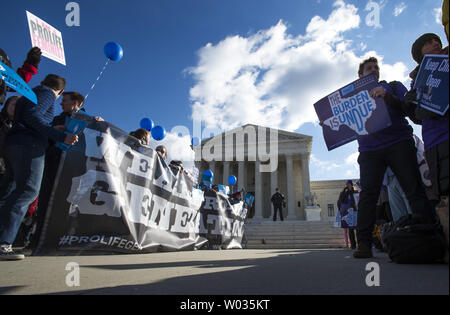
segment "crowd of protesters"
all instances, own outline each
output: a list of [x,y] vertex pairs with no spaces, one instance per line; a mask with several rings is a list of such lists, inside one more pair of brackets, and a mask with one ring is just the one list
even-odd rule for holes
[[[412,81],[409,91],[401,82],[395,81],[389,83],[380,79],[380,71],[377,58],[372,57],[365,60],[359,66],[358,74],[360,78],[374,73],[380,85],[369,92],[372,98],[384,98],[392,122],[391,126],[376,133],[358,137],[359,150],[360,154],[358,160],[360,168],[360,188],[359,201],[357,206],[345,189],[339,197],[338,209],[351,207],[357,209],[357,249],[353,254],[354,258],[373,258],[372,248],[381,224],[387,222],[396,222],[402,217],[413,214],[421,218],[422,224],[434,224],[438,222],[442,225],[446,239],[447,251],[445,259],[448,264],[448,246],[449,236],[448,232],[449,158],[449,110],[442,116],[422,108],[417,101],[417,92],[414,88],[414,83],[424,56],[429,54],[438,55],[448,55],[448,46],[443,48],[442,40],[435,34],[428,33],[421,36],[412,44],[411,52],[413,60],[419,65],[409,74]],[[448,0],[443,5],[443,22],[448,40]],[[421,125],[423,142],[415,135],[407,117],[415,124]],[[351,248],[356,249],[356,242],[351,232]],[[347,236],[349,231],[345,230],[347,247],[348,243]]]
[[[370,91],[371,98],[384,98],[392,122],[391,126],[376,133],[358,137],[360,176],[360,192],[358,205],[354,201],[352,182],[342,192],[338,202],[339,208],[354,208],[358,213],[355,239],[354,227],[346,227],[354,253],[353,258],[371,258],[374,232],[378,220],[395,221],[409,213],[419,215],[424,223],[434,223],[439,216],[446,234],[448,247],[449,123],[448,109],[443,117],[423,109],[417,104],[415,91],[412,84],[409,90],[399,81],[388,82],[380,80],[380,71],[377,58],[371,57],[361,63],[357,72],[360,78],[373,73],[379,82],[379,86]],[[55,146],[57,142],[73,145],[78,141],[78,136],[64,132],[66,118],[83,109],[84,98],[79,92],[66,92],[66,79],[50,73],[33,91],[37,97],[37,105],[25,98],[16,96],[6,98],[8,90],[4,81],[0,82],[0,102],[3,107],[0,113],[0,176],[0,260],[23,260],[25,255],[14,253],[12,246],[25,215],[35,215],[37,203],[37,230],[42,224],[45,212],[40,210],[47,204],[62,152]],[[443,48],[442,40],[436,35],[428,33],[419,37],[412,45],[411,53],[418,66],[410,74],[413,84],[425,54],[448,54],[448,46]],[[27,83],[37,74],[42,52],[36,46],[28,52],[26,60],[17,72]],[[148,130],[139,129],[129,134],[141,145],[149,145],[150,137]],[[412,127],[406,119],[408,117],[414,123],[422,126],[423,150],[418,150],[420,144],[414,136]],[[184,171],[181,161],[173,160],[167,164],[175,175]],[[448,39],[448,1],[444,0],[443,21]],[[63,113],[55,117],[55,101],[61,97]],[[11,67],[11,62],[5,52],[0,49],[0,61]],[[167,149],[160,145],[156,150],[165,162]],[[423,167],[425,163],[430,178],[424,176]],[[233,195],[234,199],[242,199],[242,195]]]
[[[357,249],[353,254],[354,258],[373,258],[372,246],[383,249],[380,240],[380,226],[385,223],[399,221],[402,217],[414,214],[420,217],[422,224],[434,224],[440,221],[446,236],[448,250],[448,225],[449,143],[449,118],[448,109],[444,116],[422,109],[416,101],[416,90],[412,88],[424,55],[429,54],[448,54],[448,47],[443,49],[441,40],[437,35],[428,33],[421,36],[413,43],[411,52],[414,60],[420,65],[409,74],[413,82],[409,91],[402,83],[396,81],[392,82],[380,81],[378,61],[374,56],[365,60],[360,64],[358,73],[360,78],[374,73],[380,85],[369,92],[373,98],[384,98],[392,122],[391,126],[376,133],[358,137],[359,150],[360,154],[358,160],[360,168],[360,191],[358,205],[354,200],[351,182],[341,193],[338,200],[338,207],[341,216],[347,215],[344,210],[351,208],[357,210]],[[406,117],[410,118],[413,122],[422,126],[422,141],[415,135]],[[348,247],[348,236],[351,241],[351,248],[356,249],[356,242],[352,230],[344,226],[345,239]],[[448,262],[448,251],[445,260]]]
[[[47,207],[53,187],[62,153],[57,146],[58,142],[73,145],[78,142],[78,136],[64,132],[67,117],[84,110],[84,97],[76,91],[66,92],[66,80],[58,75],[50,74],[33,90],[37,98],[37,105],[24,97],[16,96],[7,97],[7,92],[15,92],[7,87],[4,81],[0,81],[0,98],[2,107],[0,114],[0,260],[19,260],[24,259],[24,254],[15,253],[12,246],[19,238],[32,248],[36,246],[44,223]],[[42,54],[40,48],[34,47],[28,52],[26,60],[17,72],[27,84],[33,76],[37,74]],[[150,142],[150,132],[144,129],[139,129],[130,133],[130,139],[140,145],[148,146]],[[170,161],[169,167],[176,176],[180,172],[188,174],[184,169],[181,161]],[[4,50],[0,49],[0,61],[11,68],[13,64]],[[159,146],[156,150],[161,157],[165,161],[167,157],[167,149],[163,146]],[[55,104],[58,98],[62,98],[61,103],[62,113],[55,117]],[[102,117],[93,117],[97,121],[103,121]],[[30,228],[30,222],[34,223],[32,232]],[[23,226],[28,228],[24,233]]]

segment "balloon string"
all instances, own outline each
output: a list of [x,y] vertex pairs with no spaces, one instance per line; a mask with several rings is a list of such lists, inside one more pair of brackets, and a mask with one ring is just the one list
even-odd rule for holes
[[90,90],[85,97],[85,99],[83,103],[83,107],[89,95],[93,90],[94,89],[96,84],[99,80],[106,68],[109,63],[110,59],[108,58],[103,68],[97,78],[92,85],[90,89]]

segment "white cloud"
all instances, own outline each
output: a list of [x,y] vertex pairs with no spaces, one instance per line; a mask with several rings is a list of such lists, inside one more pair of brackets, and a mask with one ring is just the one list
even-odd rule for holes
[[359,156],[359,152],[356,152],[347,157],[346,162],[345,160],[346,164],[351,165],[355,165],[357,164],[357,160]]
[[292,131],[309,122],[317,122],[313,104],[330,93],[356,79],[359,63],[368,55],[379,58],[382,79],[390,80],[394,79],[404,82],[408,80],[406,67],[403,63],[383,64],[383,57],[372,51],[358,57],[354,51],[367,47],[359,46],[344,37],[347,31],[359,28],[361,19],[355,6],[339,0],[333,4],[334,9],[327,19],[317,16],[313,17],[307,26],[305,34],[295,35],[289,34],[287,24],[282,20],[272,27],[247,37],[239,36],[230,36],[215,44],[209,43],[198,51],[199,60],[197,65],[186,70],[197,81],[190,91],[192,111],[192,119],[204,121],[205,127],[227,130],[249,123]]
[[442,8],[440,7],[441,8],[437,8],[433,9],[435,17],[435,20],[437,24],[441,25],[442,23]]
[[310,165],[311,175],[315,178],[341,179],[343,175],[348,178],[359,178],[359,166],[357,162],[359,151],[347,157],[343,163],[337,163],[333,161],[325,161],[321,160],[313,154],[311,154],[310,161]]
[[394,10],[394,16],[396,17],[400,15],[407,7],[407,5],[403,2],[402,2],[396,6]]

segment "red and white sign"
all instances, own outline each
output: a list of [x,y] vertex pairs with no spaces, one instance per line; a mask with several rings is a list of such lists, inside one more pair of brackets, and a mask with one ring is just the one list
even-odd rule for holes
[[46,57],[62,64],[66,65],[63,42],[61,33],[56,29],[44,21],[27,11],[26,11],[30,33],[32,45],[32,47],[38,47],[42,50],[42,55]]

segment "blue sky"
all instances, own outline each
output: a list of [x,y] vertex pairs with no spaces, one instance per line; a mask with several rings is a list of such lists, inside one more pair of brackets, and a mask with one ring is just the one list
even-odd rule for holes
[[[374,55],[380,58],[382,79],[399,80],[409,87],[408,74],[415,66],[410,54],[410,46],[416,38],[427,32],[437,33],[447,45],[443,29],[436,19],[443,1],[408,1],[386,0],[377,1],[279,0],[119,0],[76,1],[80,8],[80,26],[66,26],[66,5],[69,1],[38,1],[12,1],[2,5],[1,34],[0,47],[7,52],[15,68],[21,65],[31,44],[25,9],[62,31],[67,65],[64,66],[43,57],[39,74],[29,83],[33,88],[50,72],[66,77],[68,83],[67,90],[76,90],[86,95],[106,61],[102,47],[111,40],[119,43],[124,48],[124,58],[118,62],[111,62],[86,102],[86,108],[89,113],[98,115],[128,132],[139,127],[139,120],[147,116],[170,132],[175,126],[185,126],[192,131],[193,117],[200,118],[205,126],[226,130],[247,123],[252,123],[301,133],[314,136],[310,170],[312,180],[358,178],[356,142],[331,151],[327,150],[311,104],[357,78],[357,65],[364,57]],[[173,154],[189,159],[189,137],[180,138],[170,133],[165,142]],[[379,9],[379,25],[367,25],[366,16],[373,12],[374,3]],[[420,128],[415,126],[415,131],[420,134]]]

